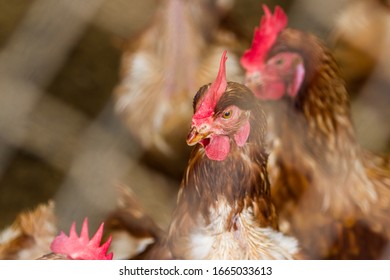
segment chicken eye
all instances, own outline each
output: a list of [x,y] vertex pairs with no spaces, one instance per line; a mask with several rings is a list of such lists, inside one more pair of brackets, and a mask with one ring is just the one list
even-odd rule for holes
[[276,65],[280,65],[284,64],[284,59],[280,58],[276,60],[275,63]]
[[229,119],[232,115],[232,110],[228,110],[224,112],[223,111],[222,117],[225,119]]

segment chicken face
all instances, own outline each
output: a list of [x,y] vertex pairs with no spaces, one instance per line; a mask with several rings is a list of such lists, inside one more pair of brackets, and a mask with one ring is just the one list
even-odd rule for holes
[[259,27],[256,28],[251,48],[246,51],[241,59],[241,63],[246,72],[246,84],[255,94],[258,98],[266,100],[277,100],[281,98],[285,95],[292,97],[296,96],[305,77],[305,72],[304,61],[300,54],[296,52],[286,50],[285,48],[274,53],[273,49],[278,40],[279,34],[287,27],[287,16],[280,7],[276,7],[273,15],[266,6],[263,6],[264,14]]
[[212,160],[222,161],[228,156],[232,139],[238,147],[244,146],[248,138],[250,129],[250,125],[249,121],[250,111],[247,105],[239,101],[241,98],[234,97],[233,93],[238,91],[231,84],[226,82],[225,62],[227,58],[226,51],[221,55],[220,68],[216,78],[212,84],[203,87],[199,90],[194,99],[194,115],[192,119],[192,124],[190,132],[187,138],[187,144],[191,146],[199,143],[204,147],[206,155]]
[[293,52],[283,52],[277,54],[270,58],[256,70],[251,72],[247,72],[246,79],[246,84],[255,94],[259,98],[265,100],[276,100],[285,95],[292,97],[296,96],[303,81],[305,74],[305,70],[302,57],[298,54]]
[[209,117],[202,119],[193,119],[191,129],[187,139],[187,144],[191,146],[199,143],[203,146],[208,157],[213,160],[223,160],[228,156],[230,149],[230,144],[232,140],[240,147],[244,145],[248,138],[250,130],[249,117],[251,112],[241,109],[233,104],[225,109],[218,112]]

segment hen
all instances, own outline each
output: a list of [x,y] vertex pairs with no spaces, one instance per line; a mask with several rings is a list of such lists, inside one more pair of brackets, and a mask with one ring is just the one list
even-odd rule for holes
[[347,259],[376,259],[389,257],[382,254],[390,236],[390,162],[388,158],[376,156],[360,147],[356,140],[350,114],[348,95],[338,67],[329,50],[314,36],[297,30],[286,28],[287,18],[281,8],[276,7],[274,15],[264,6],[265,15],[255,33],[251,48],[244,53],[241,62],[246,71],[246,84],[264,104],[266,111],[270,117],[270,137],[273,144],[269,164],[273,201],[279,212],[281,230],[292,234],[297,237],[305,253],[312,258]]
[[177,204],[169,230],[167,241],[174,258],[183,259],[294,259],[298,254],[297,241],[278,232],[278,222],[274,207],[271,202],[270,189],[267,172],[267,156],[265,148],[266,118],[258,102],[248,87],[232,82],[226,82],[225,70],[226,50],[221,59],[219,72],[215,81],[200,88],[194,99],[194,112],[191,129],[187,139],[187,145],[195,146],[186,169],[178,196]]
[[9,227],[0,232],[0,259],[29,260],[37,258],[48,252],[50,245],[56,234],[57,229],[56,224],[56,219],[54,213],[54,202],[48,202],[50,203],[38,205],[37,208],[32,211],[21,212],[13,224]]
[[76,225],[74,222],[71,227],[69,236],[62,232],[53,240],[50,246],[52,253],[43,256],[38,259],[43,260],[111,260],[113,257],[113,253],[106,254],[111,242],[111,237],[103,244],[100,246],[103,234],[103,228],[104,224],[102,223],[93,237],[89,240],[88,227],[88,219],[86,218],[83,223],[80,236],[77,235],[76,230]]
[[[163,0],[151,25],[137,39],[126,46],[122,57],[120,81],[114,92],[116,112],[120,115],[124,123],[140,147],[142,160],[180,179],[190,152],[185,143],[186,129],[192,113],[190,102],[193,92],[202,85],[213,79],[214,65],[218,64],[219,55],[224,48],[232,52],[238,45],[233,34],[219,28],[219,21],[226,12],[230,1],[203,0],[199,1],[175,0]],[[239,63],[239,56],[232,55],[228,77],[244,77]]]

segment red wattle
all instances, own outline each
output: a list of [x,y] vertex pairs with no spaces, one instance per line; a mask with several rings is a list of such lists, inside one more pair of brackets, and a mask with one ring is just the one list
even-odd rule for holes
[[218,161],[222,161],[226,159],[228,155],[230,150],[230,146],[229,137],[225,136],[217,136],[210,139],[210,143],[206,146],[205,145],[205,150],[206,154],[209,159]]

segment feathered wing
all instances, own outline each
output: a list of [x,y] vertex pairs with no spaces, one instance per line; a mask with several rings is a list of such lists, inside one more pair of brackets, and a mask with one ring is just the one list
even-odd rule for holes
[[135,195],[130,188],[123,185],[118,185],[118,198],[119,196],[118,206],[109,216],[106,221],[107,231],[112,237],[111,247],[115,254],[115,259],[171,259],[169,251],[164,245],[166,234],[162,228],[158,225],[142,206]]

